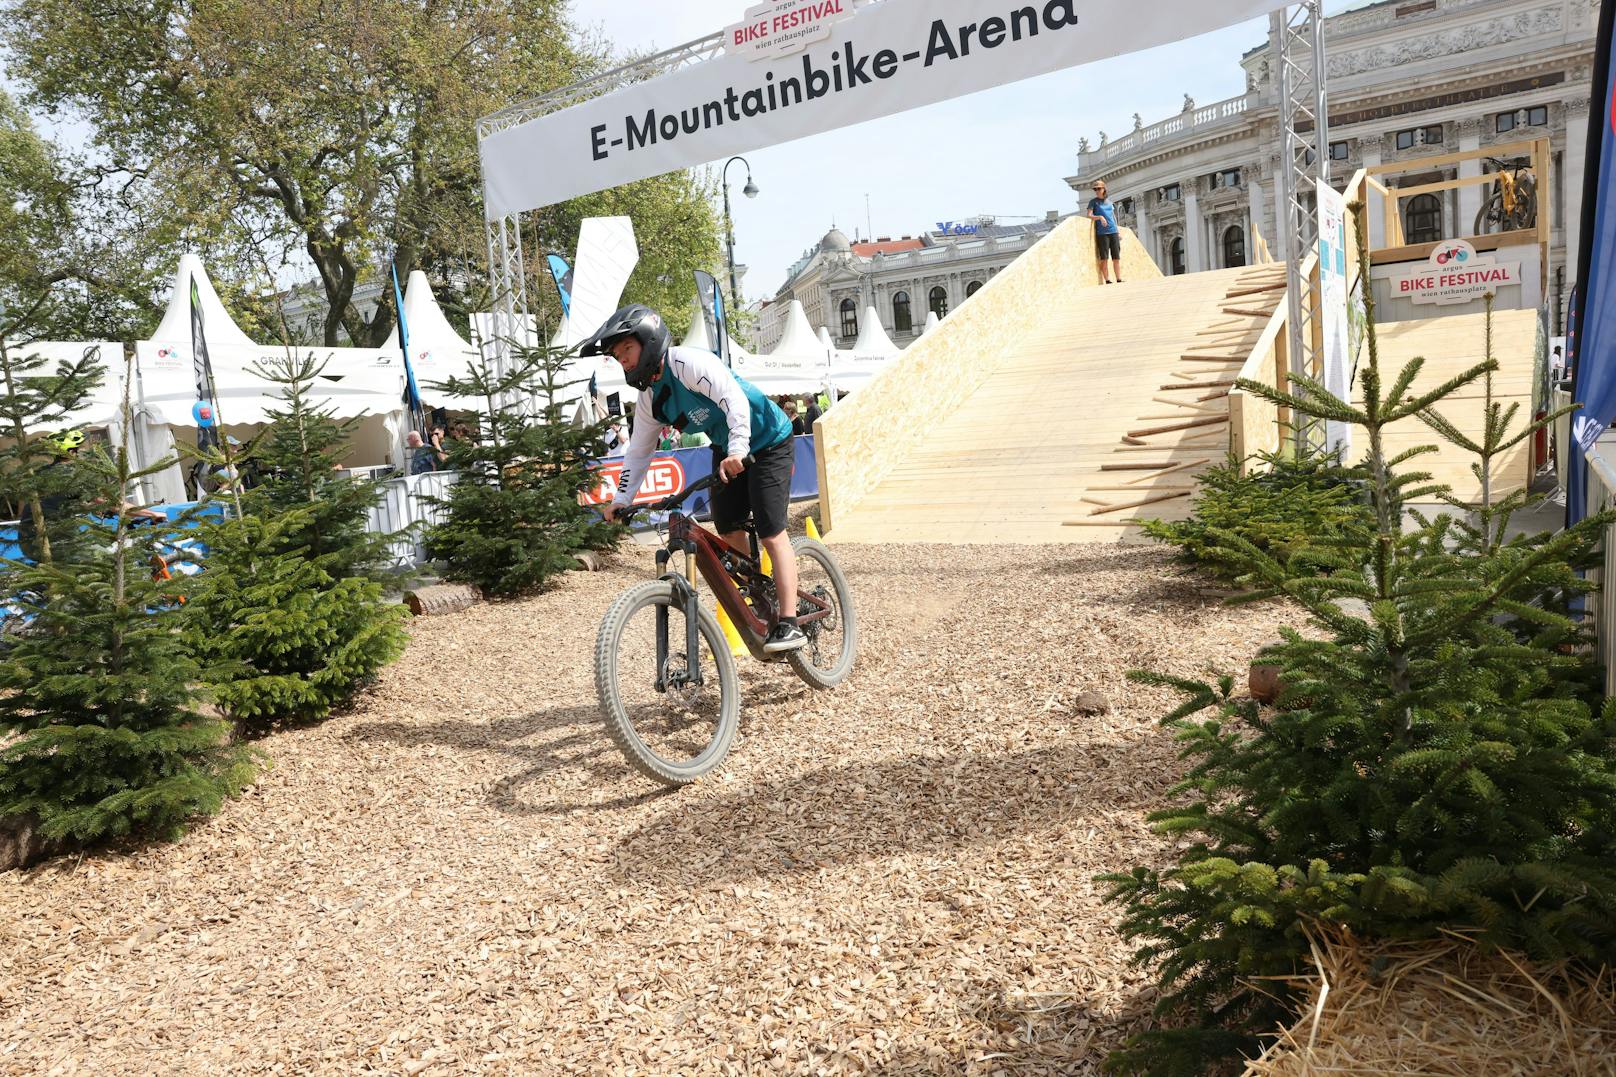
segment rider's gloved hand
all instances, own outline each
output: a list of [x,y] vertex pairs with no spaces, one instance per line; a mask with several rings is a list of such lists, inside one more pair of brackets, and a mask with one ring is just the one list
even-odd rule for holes
[[615,503],[608,502],[598,507],[600,507],[604,520],[608,523],[615,522],[619,509]]

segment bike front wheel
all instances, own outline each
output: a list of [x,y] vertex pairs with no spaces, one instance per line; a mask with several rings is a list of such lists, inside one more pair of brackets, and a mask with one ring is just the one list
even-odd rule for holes
[[[610,737],[637,771],[673,788],[696,781],[720,765],[733,743],[739,724],[739,687],[735,664],[714,615],[698,606],[696,655],[688,655],[686,613],[669,581],[654,580],[635,586],[619,597],[604,617],[597,636],[595,670],[598,697]],[[666,625],[666,655],[658,664],[659,621]]]
[[[788,661],[800,679],[815,689],[824,690],[836,686],[848,677],[854,663],[857,641],[857,623],[849,586],[840,568],[828,548],[816,540],[798,536],[792,543],[797,562],[799,594],[812,596],[816,601],[812,602],[799,598],[797,613],[808,642],[806,646],[787,653]],[[823,617],[814,617],[823,608],[815,603],[824,603],[830,609]]]

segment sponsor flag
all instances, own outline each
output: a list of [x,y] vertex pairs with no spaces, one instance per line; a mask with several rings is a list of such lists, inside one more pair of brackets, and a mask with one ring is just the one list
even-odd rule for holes
[[413,429],[425,436],[426,425],[423,405],[410,356],[410,345],[403,298],[396,272],[396,264],[390,263],[390,267],[404,371],[405,383],[402,399],[410,412]]
[[694,273],[703,316],[712,351],[728,367],[732,365],[723,299],[717,280],[709,273],[699,270]]
[[205,451],[219,444],[217,397],[212,369],[206,343],[203,311],[197,283],[193,274],[190,281],[189,294],[194,376],[198,401],[192,411],[198,422],[197,449]]
[[1616,4],[1604,4],[1601,11],[1595,49],[1595,67],[1583,196],[1582,236],[1576,292],[1581,301],[1569,354],[1576,367],[1573,401],[1583,406],[1572,415],[1573,450],[1567,471],[1567,524],[1573,524],[1587,515],[1584,455],[1616,417],[1616,79],[1612,78],[1616,47],[1612,32],[1616,17]]
[[562,255],[551,251],[545,257],[559,294],[564,318],[570,314],[573,286],[573,269]]

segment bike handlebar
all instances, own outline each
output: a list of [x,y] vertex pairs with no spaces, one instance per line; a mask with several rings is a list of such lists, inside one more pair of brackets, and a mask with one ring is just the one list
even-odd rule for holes
[[[628,507],[616,514],[616,521],[625,525],[635,517],[643,513],[652,512],[667,512],[681,504],[690,497],[697,493],[710,488],[720,480],[720,471],[716,468],[709,475],[691,484],[681,491],[660,500],[642,505]],[[749,454],[742,459],[743,471],[755,463],[755,456]]]

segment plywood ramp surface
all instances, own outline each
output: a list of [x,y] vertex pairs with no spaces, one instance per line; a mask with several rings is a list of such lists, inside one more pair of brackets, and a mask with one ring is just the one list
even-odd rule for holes
[[838,517],[830,537],[835,542],[971,542],[1062,543],[1139,539],[1139,517],[1181,518],[1187,515],[1197,473],[1226,456],[1228,441],[1226,386],[1203,384],[1231,380],[1283,290],[1249,291],[1283,280],[1283,265],[1270,265],[1072,290],[1049,298],[1036,324],[1030,324],[993,361],[993,369],[963,406],[937,416],[912,444],[889,446],[895,458],[878,485]]
[[[1377,329],[1383,384],[1389,385],[1412,358],[1423,357],[1425,361],[1410,391],[1415,395],[1434,388],[1485,360],[1485,314],[1479,313],[1380,324]],[[1520,404],[1510,432],[1517,433],[1532,419],[1532,383],[1537,342],[1537,314],[1530,310],[1500,310],[1493,313],[1493,356],[1500,366],[1493,376],[1493,398],[1507,409],[1512,402]],[[1441,439],[1435,430],[1414,417],[1389,427],[1385,438],[1389,456],[1420,445],[1438,445],[1438,453],[1423,455],[1405,465],[1406,469],[1431,473],[1436,480],[1450,486],[1452,495],[1470,503],[1480,500],[1480,483],[1471,469],[1478,457]],[[1485,387],[1479,377],[1433,408],[1471,439],[1479,440],[1482,429]],[[1493,462],[1492,493],[1495,499],[1528,485],[1531,478],[1531,445],[1527,438]],[[1360,455],[1366,446],[1354,443],[1354,455]],[[1360,360],[1360,376],[1367,357]]]

